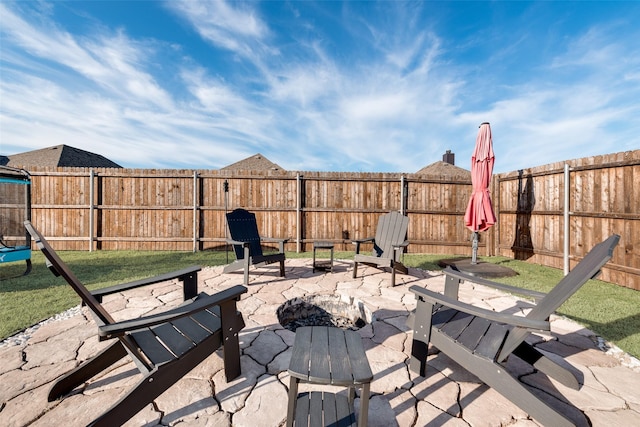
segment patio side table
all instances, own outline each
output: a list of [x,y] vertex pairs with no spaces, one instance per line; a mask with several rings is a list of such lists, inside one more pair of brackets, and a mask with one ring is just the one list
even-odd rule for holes
[[[354,403],[355,387],[361,387],[360,414],[357,427],[367,426],[370,386],[373,376],[360,336],[357,332],[334,327],[318,326],[297,327],[289,368],[290,382],[288,400],[287,427],[314,425],[341,425],[356,426]],[[308,383],[343,386],[348,387],[348,396],[335,393],[314,391],[298,394],[298,386],[300,381]]]
[[[314,272],[319,269],[326,270],[333,272],[334,245],[333,243],[329,242],[313,242],[313,264],[312,271]],[[330,251],[330,259],[321,261],[316,259],[316,253],[318,249]]]

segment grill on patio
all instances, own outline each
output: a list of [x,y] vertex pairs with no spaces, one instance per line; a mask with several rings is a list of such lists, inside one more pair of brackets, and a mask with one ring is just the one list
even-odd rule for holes
[[361,300],[349,296],[333,295],[311,295],[304,297],[291,299],[282,304],[277,310],[278,321],[284,328],[293,331],[302,326],[332,326],[352,330],[357,330],[372,322],[373,318],[371,312]]

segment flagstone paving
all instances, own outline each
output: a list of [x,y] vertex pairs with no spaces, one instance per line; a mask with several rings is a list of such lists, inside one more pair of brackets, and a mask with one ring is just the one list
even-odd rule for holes
[[[442,292],[444,280],[442,273],[410,269],[409,275],[398,275],[396,287],[390,288],[390,274],[371,268],[363,268],[356,279],[351,278],[351,262],[336,260],[333,273],[312,272],[310,259],[291,259],[286,262],[286,278],[277,277],[277,268],[266,267],[252,271],[248,292],[238,304],[247,325],[240,335],[242,376],[227,384],[224,378],[221,350],[215,353],[128,422],[126,426],[198,426],[279,427],[285,424],[288,383],[287,369],[295,334],[279,326],[276,314],[277,307],[288,299],[313,294],[341,294],[361,299],[373,313],[375,321],[359,330],[374,375],[368,416],[370,426],[535,426],[540,425],[507,399],[484,385],[445,356],[436,352],[430,358],[427,377],[419,377],[407,368],[411,344],[411,331],[406,324],[410,312],[415,306],[415,297],[407,288],[415,284]],[[61,400],[49,403],[46,398],[51,382],[108,344],[97,341],[95,325],[86,310],[75,310],[75,314],[42,324],[23,342],[6,341],[0,347],[0,426],[84,426],[124,394],[140,377],[132,362],[125,359]],[[584,384],[580,391],[569,390],[514,358],[508,362],[536,392],[571,414],[579,410],[588,417],[593,426],[640,425],[640,365],[638,361],[614,348],[606,351],[597,345],[601,341],[590,331],[569,320],[556,316],[551,318],[553,335],[536,337],[532,342],[554,359],[567,361],[584,374]],[[105,305],[117,320],[148,314],[179,303],[181,290],[175,282],[168,283],[105,299]],[[529,303],[487,288],[462,285],[461,298],[485,307],[516,312],[527,310]],[[222,267],[207,267],[199,274],[199,289],[211,293],[242,282],[242,273],[222,274]],[[338,389],[301,384],[300,390]]]

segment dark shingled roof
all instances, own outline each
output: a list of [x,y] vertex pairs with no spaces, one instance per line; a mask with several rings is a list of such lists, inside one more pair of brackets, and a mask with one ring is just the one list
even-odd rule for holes
[[[8,166],[16,168],[45,167],[85,167],[108,168],[121,168],[123,167],[101,155],[93,153],[72,147],[65,144],[8,156],[2,156],[2,164]],[[4,161],[8,158],[8,162]]]
[[283,171],[283,169],[278,165],[272,162],[259,153],[252,156],[227,166],[220,169],[221,170],[279,170]]
[[437,161],[423,168],[415,173],[419,175],[434,176],[438,176],[450,178],[458,178],[471,180],[471,171],[464,169],[443,161]]

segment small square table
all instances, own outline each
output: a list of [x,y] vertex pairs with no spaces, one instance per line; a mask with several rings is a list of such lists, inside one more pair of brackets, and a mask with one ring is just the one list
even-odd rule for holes
[[[289,368],[290,382],[288,401],[287,427],[297,426],[317,425],[334,425],[333,422],[339,421],[341,425],[356,426],[354,404],[355,387],[361,387],[360,414],[357,426],[363,427],[367,426],[370,386],[373,376],[360,336],[357,332],[334,327],[318,326],[297,327]],[[300,381],[308,383],[344,386],[349,387],[348,396],[327,392],[314,392],[298,394],[298,385]],[[324,419],[324,424],[315,423]]]
[[[313,264],[312,271],[314,272],[319,269],[326,270],[333,272],[334,245],[332,242],[327,242],[313,241]],[[330,259],[321,261],[316,260],[316,252],[318,249],[330,251]]]

